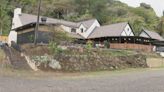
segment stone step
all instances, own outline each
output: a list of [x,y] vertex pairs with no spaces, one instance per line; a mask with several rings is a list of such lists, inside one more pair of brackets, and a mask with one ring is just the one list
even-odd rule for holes
[[3,49],[8,57],[9,57],[11,63],[14,69],[31,69],[26,60],[25,57],[22,57],[20,52],[16,50],[11,47],[6,46],[4,47],[3,48]]

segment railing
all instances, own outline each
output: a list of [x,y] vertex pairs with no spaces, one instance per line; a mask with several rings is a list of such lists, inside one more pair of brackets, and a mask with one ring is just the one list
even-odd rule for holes
[[151,45],[135,44],[129,43],[111,43],[110,46],[110,48],[115,49],[127,49],[138,50],[146,52],[152,52],[153,50],[153,46]]
[[0,36],[0,41],[6,43],[8,42],[8,36]]

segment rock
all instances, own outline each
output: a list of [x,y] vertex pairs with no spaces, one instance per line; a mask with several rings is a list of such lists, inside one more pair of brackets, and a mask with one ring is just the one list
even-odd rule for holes
[[50,68],[57,70],[55,69],[59,70],[63,68],[61,66],[60,63],[56,60],[52,59],[49,63],[49,67],[52,67]]

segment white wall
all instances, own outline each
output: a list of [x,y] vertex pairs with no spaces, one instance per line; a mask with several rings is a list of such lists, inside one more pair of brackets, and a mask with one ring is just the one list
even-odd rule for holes
[[89,28],[84,36],[85,37],[87,38],[94,30],[96,27],[100,27],[100,25],[98,21],[96,19],[95,21],[90,28]]
[[21,21],[19,17],[22,13],[22,12],[21,8],[16,8],[14,11],[14,16],[12,20],[12,28],[11,30],[8,37],[8,44],[11,45],[11,41],[13,41],[17,43],[17,32],[14,30],[12,30],[13,29],[17,28],[18,27],[22,26],[22,25]]
[[[85,38],[86,38],[93,32],[96,27],[100,27],[100,25],[98,21],[96,19],[94,22],[90,27],[91,28],[86,29],[83,25],[83,23],[80,27],[79,26],[78,33],[84,37]],[[82,32],[81,34],[81,28],[85,29],[84,30],[83,34]]]
[[17,33],[14,29],[13,31],[10,31],[8,38],[8,44],[11,45],[11,41],[15,41],[13,42],[17,43]]
[[144,31],[142,32],[141,33],[139,36],[142,37],[150,38]]
[[[83,36],[84,36],[84,35],[87,30],[87,29],[82,23],[78,29],[77,28],[77,33]],[[82,34],[81,29],[83,29],[83,33]]]
[[121,34],[121,36],[134,36],[134,34],[130,26],[129,25],[128,23],[125,28],[124,29],[124,30]]
[[70,33],[72,28],[71,27],[67,27],[67,26],[62,25],[60,26],[64,29],[63,30]]
[[21,9],[22,8],[16,8],[14,11],[14,16],[12,20],[12,29],[22,26],[21,20],[20,20],[19,16],[22,14]]

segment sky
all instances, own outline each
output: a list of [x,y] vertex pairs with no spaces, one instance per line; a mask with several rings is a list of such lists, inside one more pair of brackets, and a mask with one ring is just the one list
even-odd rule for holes
[[140,6],[140,3],[144,2],[145,3],[150,4],[153,8],[158,16],[162,16],[163,15],[164,7],[164,0],[118,0],[120,1],[128,4],[129,6],[136,7]]

